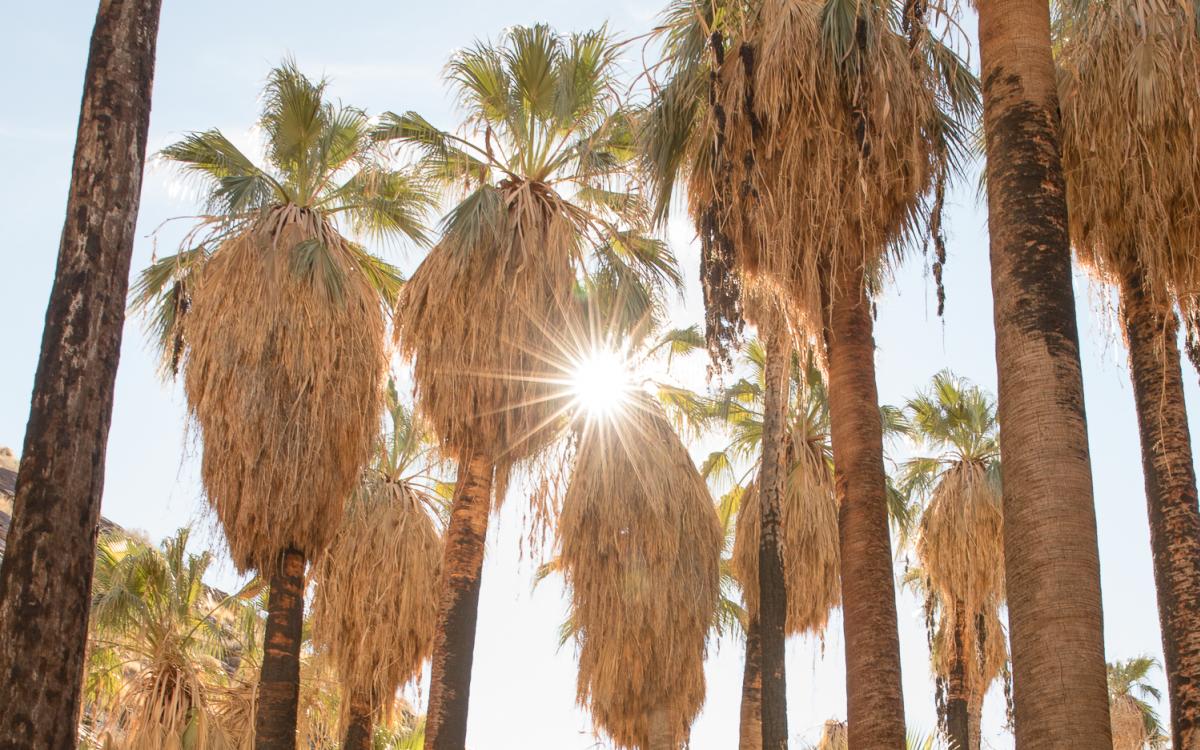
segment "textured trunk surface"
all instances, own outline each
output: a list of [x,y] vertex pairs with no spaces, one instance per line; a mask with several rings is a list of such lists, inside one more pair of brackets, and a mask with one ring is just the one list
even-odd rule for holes
[[873,327],[862,269],[847,269],[839,274],[830,303],[828,339],[830,420],[836,487],[840,501],[839,528],[841,551],[849,746],[850,750],[876,750],[905,747],[905,730],[895,593],[887,512],[881,421],[875,377]]
[[368,696],[356,693],[352,697],[349,710],[349,717],[345,735],[341,750],[371,750],[373,737],[373,725],[371,703]]
[[1146,296],[1140,272],[1126,277],[1121,286],[1121,313],[1129,350],[1139,426],[1161,630],[1171,709],[1172,748],[1200,748],[1200,512],[1177,340],[1178,321],[1172,308],[1163,309]]
[[746,632],[746,650],[740,714],[739,750],[762,750],[761,703],[761,649],[759,639],[759,625],[756,617],[751,616]]
[[255,750],[295,750],[300,686],[300,653],[303,634],[304,584],[305,560],[303,554],[295,550],[288,550],[282,553],[278,572],[271,576],[258,698],[255,717]]
[[648,719],[649,730],[648,747],[644,750],[678,750],[679,744],[675,739],[672,727],[672,723],[667,712],[660,709],[652,712]]
[[978,7],[987,156],[990,247],[1004,475],[1004,534],[1014,694],[1016,745],[1024,750],[1106,750],[1112,747],[1104,656],[1098,553],[1067,225],[1067,210],[1060,156],[1058,106],[1050,42],[1049,5],[1043,0],[979,0]]
[[962,602],[955,602],[955,627],[953,635],[954,661],[947,683],[945,729],[951,750],[969,750],[969,713],[966,671],[967,666],[964,659],[964,639],[965,623]]
[[780,543],[782,485],[784,478],[784,449],[783,434],[786,411],[788,364],[790,349],[782,332],[768,331],[766,337],[765,387],[762,439],[762,461],[759,479],[761,522],[758,577],[759,593],[759,611],[754,614],[758,622],[761,692],[760,697],[762,750],[786,750],[788,733],[786,700],[785,649],[787,598]]
[[445,544],[438,622],[432,657],[430,691],[427,715],[426,746],[429,750],[464,750],[465,744],[480,585],[490,508],[493,467],[485,457],[474,456],[461,462]]
[[96,18],[87,65],[64,228],[48,307],[15,493],[13,516],[0,578],[0,747],[73,748],[79,714],[96,532],[103,486],[106,449],[125,312],[129,273],[145,155],[161,0],[102,0]]
[[981,750],[981,731],[983,700],[983,695],[971,697],[968,706],[968,720],[969,742],[970,750]]

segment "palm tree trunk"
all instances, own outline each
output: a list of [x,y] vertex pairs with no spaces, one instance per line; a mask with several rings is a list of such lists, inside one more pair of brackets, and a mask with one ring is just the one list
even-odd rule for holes
[[950,750],[969,750],[969,714],[966,672],[967,667],[964,657],[964,642],[965,622],[962,602],[957,600],[954,604],[954,628],[953,637],[954,661],[947,683],[945,727]]
[[431,676],[425,745],[430,750],[464,750],[465,746],[473,656],[485,543],[490,512],[493,464],[482,455],[472,455],[461,460],[446,538],[438,619],[431,664]]
[[785,656],[787,597],[780,543],[782,485],[784,477],[784,435],[787,403],[788,365],[791,352],[782,330],[765,331],[766,346],[764,410],[762,440],[762,462],[759,479],[761,522],[758,579],[759,590],[758,631],[761,688],[760,701],[762,748],[766,750],[787,750],[787,724]]
[[1171,710],[1172,748],[1200,747],[1200,511],[1177,341],[1178,321],[1169,303],[1164,307],[1148,297],[1140,270],[1121,280],[1121,313],[1127,341],[1138,415],[1159,612]]
[[346,732],[342,745],[342,750],[371,750],[373,737],[373,724],[371,704],[368,696],[356,692],[350,697],[349,716]]
[[830,422],[836,486],[840,501],[839,524],[847,681],[848,734],[850,750],[904,747],[905,731],[895,593],[887,510],[881,422],[875,377],[873,328],[863,269],[839,269],[829,304],[828,350]]
[[255,717],[255,750],[295,750],[300,682],[300,653],[303,634],[304,584],[305,557],[294,548],[282,552],[278,570],[271,576],[266,627],[264,634],[263,656]]
[[675,738],[672,724],[669,715],[664,709],[653,710],[648,718],[649,729],[648,746],[645,750],[678,750],[679,745]]
[[1112,746],[1107,697],[1097,541],[1068,235],[1065,191],[1060,156],[1058,103],[1050,43],[1049,7],[1045,0],[978,0],[979,28],[985,119],[992,279],[1004,475],[1004,534],[1013,677],[1016,745],[1024,750],[1083,748],[1105,750]]
[[95,544],[135,228],[142,184],[161,0],[101,0],[91,39],[64,227],[48,307],[15,494],[13,514],[0,579],[0,747],[74,748],[77,720],[79,716]]
[[981,750],[982,722],[983,695],[973,695],[969,698],[968,707],[968,726],[969,746],[970,750]]
[[761,669],[761,650],[757,617],[750,616],[746,634],[746,651],[740,717],[739,750],[763,750],[762,738],[761,693],[762,688]]

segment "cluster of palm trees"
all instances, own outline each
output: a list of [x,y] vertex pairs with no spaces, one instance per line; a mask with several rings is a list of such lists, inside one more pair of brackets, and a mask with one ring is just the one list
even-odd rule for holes
[[[1196,3],[1077,0],[1051,8],[1044,0],[977,0],[981,76],[972,74],[952,6],[890,0],[673,0],[649,39],[660,58],[631,84],[619,64],[626,43],[606,29],[570,34],[521,25],[453,53],[445,72],[465,119],[445,128],[412,111],[377,115],[329,102],[325,86],[288,61],[270,73],[261,103],[262,158],[244,153],[217,129],[190,134],[160,154],[203,186],[206,205],[179,250],[127,281],[144,158],[160,0],[102,1],[94,30],[70,195],[0,584],[0,745],[71,747],[76,726],[129,746],[296,748],[317,657],[336,688],[337,717],[303,742],[365,748],[390,728],[397,689],[431,665],[425,741],[432,750],[464,749],[484,546],[490,515],[513,489],[527,495],[535,525],[553,535],[572,610],[565,632],[579,643],[578,700],[619,747],[678,750],[705,698],[703,658],[711,629],[739,625],[747,637],[740,746],[777,750],[788,746],[784,639],[825,629],[831,608],[842,607],[848,718],[826,734],[853,749],[905,746],[892,532],[918,559],[902,578],[924,598],[943,735],[952,748],[979,748],[982,697],[998,678],[1011,682],[1013,728],[1020,748],[1104,748],[1161,741],[1143,698],[1148,663],[1105,666],[1096,533],[1071,273],[1071,247],[1100,284],[1115,284],[1136,394],[1174,748],[1200,743],[1200,520],[1177,337],[1200,363],[1200,174],[1194,113],[1200,102],[1200,28]],[[202,446],[202,488],[239,571],[257,576],[252,590],[219,597],[200,583],[207,557],[186,555],[186,533],[155,550],[136,540],[106,540],[92,556],[126,296],[154,333],[166,377],[179,379]],[[904,257],[928,245],[941,308],[945,192],[963,173],[983,125],[999,399],[946,372],[902,407],[880,407],[874,375],[874,300]],[[622,373],[618,409],[592,410],[573,379],[603,351],[627,368],[704,347],[714,369],[746,376],[703,397]],[[662,333],[667,297],[683,276],[660,230],[681,207],[700,236],[705,327]],[[389,240],[429,249],[410,279],[375,253]],[[716,426],[731,442],[697,467],[682,436]],[[393,347],[411,367],[416,413],[405,410],[388,374]],[[905,435],[917,452],[888,475],[884,444]],[[1143,719],[1141,734],[1116,728],[1131,710]],[[305,646],[305,609],[311,600],[313,646]]]

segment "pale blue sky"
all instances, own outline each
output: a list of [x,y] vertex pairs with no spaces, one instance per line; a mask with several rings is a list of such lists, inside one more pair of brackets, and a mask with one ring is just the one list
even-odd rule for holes
[[[662,0],[562,0],[399,2],[351,0],[338,3],[210,0],[202,3],[165,0],[149,143],[156,151],[187,130],[218,127],[236,139],[246,139],[258,111],[256,98],[268,69],[289,53],[309,75],[330,75],[333,95],[370,111],[415,109],[445,127],[455,123],[452,103],[440,81],[440,68],[452,49],[517,23],[548,22],[566,31],[606,23],[623,34],[649,31]],[[0,252],[0,317],[5,335],[0,370],[0,444],[20,449],[62,221],[87,47],[96,6],[89,0],[19,4],[6,9],[10,31],[0,53],[6,93],[0,108],[0,159],[8,178],[0,182],[0,219],[8,238]],[[471,750],[523,747],[568,750],[608,746],[592,736],[587,715],[574,708],[574,658],[570,648],[555,650],[563,606],[560,588],[549,582],[531,594],[532,563],[520,556],[521,499],[513,497],[494,524],[484,576],[469,733]],[[1146,653],[1161,657],[1135,417],[1122,346],[1100,296],[1078,277],[1079,321],[1099,524],[1107,648],[1110,660]],[[877,365],[880,397],[898,403],[945,366],[994,390],[995,379],[985,214],[976,201],[973,180],[952,194],[946,319],[935,318],[931,281],[921,258],[911,258],[879,305]],[[161,384],[139,323],[130,321],[123,348],[108,456],[104,515],[158,539],[183,524],[203,519],[192,441],[186,437],[180,390]],[[834,619],[824,645],[801,641],[789,644],[789,719],[794,748],[815,739],[825,718],[844,716],[844,676],[840,619]],[[695,750],[722,750],[736,745],[742,647],[731,640],[711,647],[708,702],[692,733]],[[919,602],[905,594],[899,600],[906,705],[910,726],[931,730],[936,720]],[[151,164],[146,180],[132,268],[144,268],[155,249],[150,233],[165,220],[195,208],[170,172]],[[675,222],[669,235],[690,282],[688,300],[676,310],[676,323],[699,322],[698,254],[685,223]],[[999,731],[1002,696],[994,689],[987,706],[986,747],[1011,748],[1011,738]],[[170,225],[157,236],[162,253],[173,251],[181,229]],[[1189,402],[1196,403],[1196,373],[1184,372]],[[401,264],[410,268],[419,258],[410,254]]]

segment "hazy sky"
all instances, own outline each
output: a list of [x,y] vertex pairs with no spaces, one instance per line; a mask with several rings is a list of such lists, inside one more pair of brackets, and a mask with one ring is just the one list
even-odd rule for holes
[[[453,104],[441,82],[440,70],[451,50],[510,25],[548,22],[565,31],[605,24],[624,34],[648,32],[663,0],[562,0],[402,2],[347,0],[338,3],[208,0],[202,3],[165,0],[149,141],[155,151],[189,130],[217,127],[246,144],[259,109],[256,98],[269,68],[289,53],[310,76],[329,75],[333,96],[372,112],[413,109],[446,128],[456,124]],[[0,369],[0,444],[20,448],[63,217],[84,66],[96,4],[89,0],[13,4],[6,10],[10,32],[0,51],[6,94],[0,107],[0,160],[8,177],[0,182],[0,220],[8,236],[0,256],[0,317],[5,331]],[[572,648],[555,649],[564,607],[560,588],[552,581],[531,592],[532,562],[520,555],[521,499],[514,494],[493,527],[484,574],[469,731],[471,750],[609,747],[592,735],[589,717],[574,707],[575,663]],[[1161,658],[1133,398],[1107,300],[1079,277],[1076,286],[1100,538],[1108,659],[1147,653]],[[920,256],[911,258],[879,304],[877,368],[881,400],[898,404],[945,366],[994,390],[995,376],[985,214],[977,203],[973,178],[952,194],[946,316],[937,320],[928,269]],[[140,322],[131,320],[124,341],[109,448],[103,513],[121,525],[144,530],[156,540],[189,521],[204,524],[193,442],[187,438],[180,389],[160,383]],[[789,722],[794,748],[815,740],[825,719],[844,716],[843,640],[835,617],[824,642],[793,641],[788,650]],[[693,728],[692,746],[698,750],[735,748],[742,667],[741,643],[711,644],[707,706]],[[899,605],[906,705],[910,727],[931,731],[936,721],[920,603],[902,594]],[[196,206],[171,172],[152,162],[145,183],[132,269],[144,269],[157,246],[152,233],[165,219],[191,213]],[[699,323],[698,252],[685,222],[675,222],[669,235],[689,280],[688,299],[676,309],[676,324]],[[1001,731],[1003,697],[997,688],[988,697],[984,747],[1011,748],[1012,739]],[[176,221],[157,234],[158,250],[172,253],[184,227]],[[1190,369],[1184,374],[1190,401],[1196,403],[1196,375]],[[391,258],[410,270],[420,258],[412,253]],[[232,582],[233,570],[226,564],[221,581]]]

